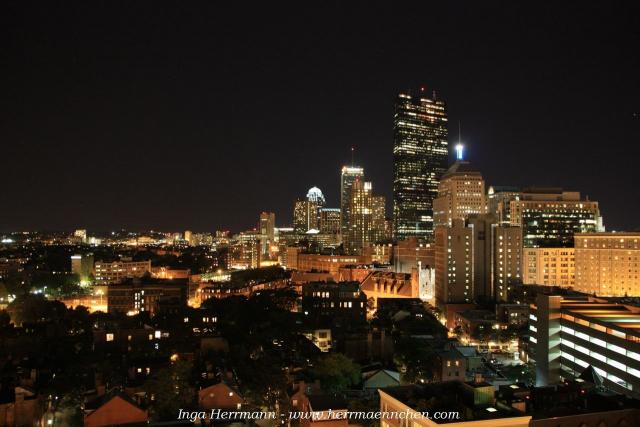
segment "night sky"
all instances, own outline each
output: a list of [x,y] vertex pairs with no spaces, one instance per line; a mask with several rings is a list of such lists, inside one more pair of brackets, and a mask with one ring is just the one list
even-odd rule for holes
[[397,92],[423,85],[448,102],[451,143],[458,139],[457,123],[460,119],[468,159],[480,168],[488,184],[563,186],[598,200],[608,229],[640,230],[640,9],[637,2],[563,2],[447,2],[433,2],[261,2],[262,6],[246,2],[197,2],[87,1],[72,7],[69,2],[5,2],[0,6],[1,42],[0,197],[0,231],[32,229],[108,231],[115,228],[213,231],[220,228],[238,231],[254,227],[261,210],[274,210],[279,226],[290,224],[293,201],[315,185],[322,189],[330,206],[339,206],[339,168],[350,161],[350,146],[356,146],[356,158],[377,192],[386,195],[391,208],[393,103]]

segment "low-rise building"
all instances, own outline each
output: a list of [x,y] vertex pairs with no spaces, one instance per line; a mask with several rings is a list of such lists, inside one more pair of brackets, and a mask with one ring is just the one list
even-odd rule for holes
[[136,280],[132,279],[116,285],[109,286],[107,299],[108,301],[108,311],[130,314],[136,314],[140,312],[148,312],[152,315],[156,313],[162,304],[168,308],[177,308],[186,307],[187,303],[188,289],[188,284],[187,280],[171,280],[149,279]]
[[99,261],[95,263],[95,281],[97,285],[115,284],[119,283],[128,278],[140,278],[151,273],[151,261],[124,261],[105,262]]
[[302,286],[302,307],[305,323],[317,327],[346,327],[364,324],[366,320],[367,298],[361,290],[358,282],[312,282]]

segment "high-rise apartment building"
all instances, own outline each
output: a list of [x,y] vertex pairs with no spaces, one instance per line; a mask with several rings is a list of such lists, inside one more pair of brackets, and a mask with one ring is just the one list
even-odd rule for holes
[[612,303],[605,300],[592,297],[546,295],[539,293],[535,304],[531,304],[529,326],[530,330],[529,358],[536,366],[536,385],[541,386],[557,384],[563,380],[576,378],[591,366],[600,378],[606,388],[636,398],[640,397],[640,333],[637,326],[640,322],[640,308]]
[[544,248],[524,248],[522,257],[523,283],[530,284],[553,286],[573,287],[575,284],[575,248],[559,247]]
[[350,215],[351,195],[351,189],[355,180],[364,180],[364,170],[362,167],[354,166],[344,166],[341,172],[340,199],[341,225],[341,232],[343,237],[347,235],[349,226],[348,225]]
[[377,196],[373,195],[371,201],[372,222],[371,241],[373,243],[388,240],[390,236],[388,235],[385,221],[386,211],[386,198],[383,196]]
[[465,225],[464,220],[454,220],[451,227],[435,227],[435,293],[436,301],[439,306],[451,303],[470,303],[474,301],[473,288],[473,230]]
[[494,299],[499,302],[507,301],[509,292],[514,284],[522,283],[522,236],[520,227],[498,224],[494,216],[485,214],[481,215],[473,214],[467,220],[453,219],[451,227],[440,226],[436,227],[435,251],[435,290],[437,303],[442,306],[444,304],[471,303],[482,298]]
[[448,144],[447,115],[444,101],[428,96],[422,87],[416,97],[402,92],[396,99],[394,117],[394,144],[393,153],[394,161],[393,206],[394,234],[398,241],[414,235],[422,240],[433,240],[433,200],[437,197],[438,181],[447,168],[448,160]]
[[620,233],[588,233],[575,235],[575,289],[590,294],[601,296],[640,296],[640,233]]
[[485,192],[485,183],[481,173],[468,162],[464,161],[456,161],[441,178],[438,187],[438,196],[433,202],[434,226],[450,226],[453,219],[466,219],[469,215],[486,213],[487,207]]
[[508,301],[509,293],[514,285],[522,283],[522,231],[520,227],[511,226],[507,224],[502,224],[496,223],[495,216],[490,226],[491,232],[491,251],[489,259],[485,259],[485,265],[490,265],[491,271],[486,273],[491,279],[491,287],[489,295],[493,295],[497,302],[504,302]]
[[510,222],[514,225],[521,226],[523,230],[524,247],[574,247],[574,234],[578,233],[602,231],[602,220],[597,202],[581,199],[579,192],[570,192],[555,188],[530,188],[523,191],[519,200],[510,200]]

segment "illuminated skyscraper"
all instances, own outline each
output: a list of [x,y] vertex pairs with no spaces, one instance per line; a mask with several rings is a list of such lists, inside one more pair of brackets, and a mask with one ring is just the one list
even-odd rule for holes
[[422,87],[417,97],[403,93],[399,94],[395,104],[394,127],[394,173],[393,192],[394,204],[393,208],[394,230],[395,237],[399,240],[414,235],[422,240],[433,240],[433,200],[437,197],[438,181],[447,169],[448,159],[448,145],[447,116],[444,101],[426,95]]
[[311,202],[315,202],[319,207],[324,207],[325,203],[325,198],[321,190],[317,187],[313,187],[308,191],[307,196],[307,200]]
[[358,179],[362,179],[364,176],[364,171],[362,167],[352,166],[343,166],[341,173],[341,187],[340,191],[341,199],[340,203],[341,215],[341,230],[343,237],[348,233],[348,224],[350,211],[351,195],[351,189],[354,182]]
[[356,179],[351,186],[350,193],[351,197],[349,211],[348,232],[346,236],[346,243],[345,248],[349,254],[361,254],[362,249],[371,243],[371,233],[373,216],[371,207],[372,199],[372,184],[369,182],[364,182],[360,179]]
[[267,254],[269,252],[269,248],[275,241],[275,213],[271,212],[261,212],[259,220],[259,229],[261,248],[261,255]]
[[294,229],[299,232],[305,232],[312,229],[317,230],[319,229],[318,210],[318,204],[315,202],[307,200],[296,200],[294,207]]
[[346,251],[350,254],[358,255],[363,254],[363,250],[379,240],[383,240],[385,232],[385,198],[382,196],[374,196],[372,193],[372,183],[368,182],[364,182],[360,179],[356,179],[353,183],[350,191],[351,197],[348,225],[348,233],[343,236]]

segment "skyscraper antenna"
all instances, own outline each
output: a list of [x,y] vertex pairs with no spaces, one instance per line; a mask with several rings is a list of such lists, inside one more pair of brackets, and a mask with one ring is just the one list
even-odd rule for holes
[[459,129],[459,140],[455,147],[456,153],[456,159],[457,161],[461,161],[465,158],[463,153],[464,147],[461,141],[461,123],[462,122],[458,121]]
[[351,165],[353,168],[354,164],[354,154],[355,148],[353,145],[351,148]]

